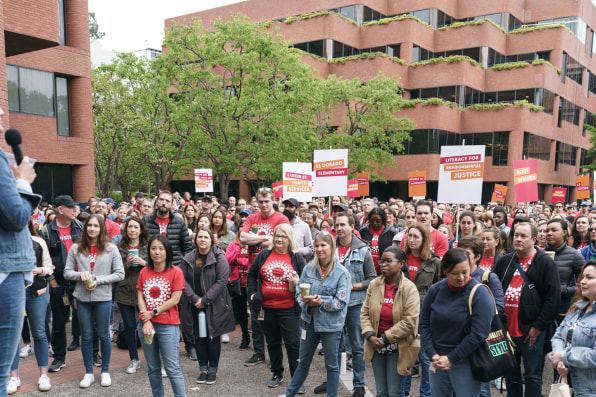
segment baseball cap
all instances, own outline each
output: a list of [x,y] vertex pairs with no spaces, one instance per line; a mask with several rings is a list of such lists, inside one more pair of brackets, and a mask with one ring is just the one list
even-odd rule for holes
[[60,195],[58,196],[57,196],[54,202],[54,206],[57,207],[64,206],[68,207],[72,207],[76,206],[76,204],[70,195]]
[[348,211],[348,208],[346,204],[341,203],[332,206],[332,210],[338,208],[345,212]]
[[209,196],[205,196],[203,197],[202,197],[201,201],[205,201],[212,202],[212,198]]
[[242,214],[249,216],[247,215],[251,215],[251,210],[247,208],[243,209],[237,214],[240,216],[244,215]]
[[288,198],[290,199],[285,199],[282,203],[282,204],[289,203],[293,205],[293,206],[298,208],[299,206],[299,202],[294,198]]
[[135,199],[138,198],[144,197],[146,196],[145,193],[141,192],[138,192],[137,194],[136,192]]

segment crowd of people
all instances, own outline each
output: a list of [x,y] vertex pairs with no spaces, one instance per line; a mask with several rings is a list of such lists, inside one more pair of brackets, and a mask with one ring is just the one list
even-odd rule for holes
[[[352,372],[353,397],[364,397],[366,362],[371,362],[377,397],[408,396],[414,373],[420,376],[419,396],[490,396],[490,384],[473,378],[470,357],[488,336],[494,311],[507,316],[507,328],[515,347],[515,358],[524,364],[492,382],[509,396],[541,396],[546,356],[557,375],[568,379],[579,397],[596,394],[596,318],[591,307],[596,299],[596,209],[589,200],[578,204],[519,203],[514,207],[493,203],[486,205],[451,205],[424,200],[405,202],[400,199],[348,199],[336,196],[302,203],[294,198],[276,199],[273,190],[261,187],[251,199],[228,197],[225,201],[206,195],[193,200],[191,194],[161,191],[152,199],[140,191],[132,200],[120,202],[92,197],[81,206],[69,196],[58,196],[50,206],[31,193],[18,172],[32,181],[31,169],[13,170],[21,185],[14,199],[30,210],[27,249],[35,254],[21,270],[32,271],[33,280],[28,282],[20,305],[22,348],[10,351],[3,385],[11,395],[19,389],[18,359],[34,353],[40,370],[39,391],[51,390],[50,374],[67,366],[67,353],[80,348],[84,365],[80,387],[88,389],[95,380],[93,366],[101,367],[100,386],[111,386],[110,361],[113,340],[128,349],[131,364],[124,371],[134,375],[142,366],[137,347],[142,346],[153,396],[164,396],[164,379],[168,378],[175,396],[186,395],[178,350],[182,339],[188,358],[198,362],[196,383],[210,385],[216,382],[223,343],[230,343],[229,333],[240,327],[239,351],[250,351],[243,364],[248,367],[264,363],[268,354],[272,378],[263,380],[263,387],[278,388],[288,376],[283,397],[306,393],[304,382],[317,352],[323,356],[327,377],[313,392],[337,397],[342,361]],[[470,292],[476,284],[486,284],[492,293],[481,287],[470,300]],[[12,272],[0,256],[1,271]],[[0,271],[0,284],[4,289],[12,279],[3,280]],[[284,374],[284,350],[290,374]]]

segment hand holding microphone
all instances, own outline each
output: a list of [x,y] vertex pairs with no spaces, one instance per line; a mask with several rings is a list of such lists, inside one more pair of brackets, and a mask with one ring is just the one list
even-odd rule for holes
[[8,145],[12,147],[12,150],[15,157],[16,165],[13,165],[12,170],[16,179],[24,179],[27,183],[32,184],[35,179],[36,174],[32,164],[27,156],[23,157],[23,155],[20,146],[22,139],[20,132],[15,129],[8,129],[5,134],[5,138]]

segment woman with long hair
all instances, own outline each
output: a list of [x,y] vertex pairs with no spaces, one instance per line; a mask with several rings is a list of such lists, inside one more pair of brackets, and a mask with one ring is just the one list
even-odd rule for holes
[[548,220],[552,219],[552,210],[550,206],[545,206],[542,211],[541,214],[545,216]]
[[327,231],[327,230],[332,228],[333,226],[333,220],[328,218],[326,219],[321,220],[320,226],[319,227],[321,231]]
[[139,218],[135,216],[131,216],[124,223],[122,229],[122,239],[118,246],[119,251],[124,265],[125,275],[124,279],[117,284],[115,288],[114,299],[118,305],[124,325],[125,340],[129,350],[129,355],[131,362],[125,373],[131,374],[136,372],[140,365],[136,339],[136,326],[138,315],[138,296],[136,287],[141,270],[147,265],[149,258],[148,248],[149,232],[143,221]]
[[[34,351],[40,374],[38,381],[38,389],[41,391],[47,391],[51,389],[50,379],[48,376],[48,338],[46,332],[45,322],[48,309],[48,299],[49,292],[46,277],[52,275],[54,269],[46,242],[38,235],[32,220],[29,220],[28,227],[31,236],[36,259],[36,268],[32,270],[33,276],[33,282],[26,290],[25,294],[26,300],[25,305],[26,315],[25,322],[28,321],[34,342]],[[19,358],[20,356],[18,348],[11,364],[9,380],[7,386],[7,394],[11,394],[15,393],[22,383],[19,376]]]
[[307,377],[317,345],[321,342],[324,353],[325,367],[327,375],[327,397],[336,397],[338,392],[340,371],[338,358],[340,341],[350,299],[351,281],[350,271],[340,264],[335,254],[335,240],[329,232],[323,231],[317,234],[315,238],[315,258],[313,262],[305,267],[299,281],[300,288],[296,292],[295,297],[301,309],[300,320],[301,332],[299,358],[298,366],[284,396],[293,397],[303,388],[303,384]]
[[248,261],[248,246],[240,244],[239,238],[241,231],[241,226],[236,229],[235,239],[229,244],[225,254],[227,260],[230,266],[230,276],[228,284],[239,281],[240,285],[240,295],[235,296],[231,294],[233,308],[236,319],[240,325],[242,333],[241,343],[239,347],[240,351],[248,350],[250,343],[250,335],[248,331],[248,323],[247,306],[248,302],[247,287]]
[[409,207],[405,210],[404,217],[406,224],[406,229],[401,232],[395,234],[393,241],[393,246],[399,247],[402,240],[410,227],[416,224],[416,214],[414,208]]
[[360,229],[361,238],[365,241],[369,243],[374,264],[377,275],[381,274],[380,268],[378,263],[385,249],[392,245],[392,241],[395,234],[390,225],[387,224],[387,216],[384,210],[378,207],[373,209],[369,212],[367,225]]
[[200,228],[212,230],[212,218],[210,214],[205,212],[198,214],[197,224],[196,227],[197,231]]
[[590,234],[588,231],[590,223],[590,218],[585,215],[579,215],[574,219],[571,229],[571,236],[569,239],[569,245],[575,249],[581,251],[585,246],[589,245],[590,238]]
[[274,229],[273,238],[273,248],[261,251],[251,264],[247,278],[247,292],[256,309],[262,307],[264,311],[264,321],[263,325],[271,363],[270,367],[273,374],[268,383],[268,387],[277,387],[283,379],[283,366],[282,339],[285,346],[291,376],[293,377],[298,363],[300,340],[300,309],[295,300],[296,286],[306,263],[299,251],[299,247],[292,228],[287,224],[280,224]]
[[[199,228],[194,239],[195,249],[184,256],[180,266],[183,272],[185,281],[184,298],[181,308],[181,323],[183,332],[190,335],[194,335],[200,373],[197,379],[197,383],[210,385],[216,383],[216,377],[221,351],[221,343],[220,336],[235,329],[235,324],[232,308],[232,303],[227,288],[230,272],[230,268],[222,249],[216,245],[212,232],[208,229]],[[203,325],[199,319],[201,311],[206,316]]]
[[[432,239],[428,228],[424,225],[416,225],[410,227],[407,232],[407,240],[404,246],[404,252],[407,258],[405,272],[407,278],[412,281],[418,290],[420,302],[423,302],[429,288],[440,280],[440,258],[431,252]],[[430,394],[429,371],[430,361],[424,350],[421,347],[418,357],[420,362],[421,372],[420,394],[425,395]],[[409,393],[411,384],[411,376],[407,375],[404,380],[404,391]]]
[[401,249],[391,246],[385,250],[380,261],[381,275],[370,282],[366,298],[361,310],[362,331],[365,341],[365,361],[372,361],[376,392],[376,397],[392,397],[403,396],[403,376],[408,376],[416,360],[416,354],[407,354],[410,345],[417,335],[420,310],[420,298],[416,287],[408,278],[404,277],[402,270],[406,263],[406,255]]
[[199,210],[197,206],[191,202],[183,206],[182,209],[183,218],[187,228],[191,231],[194,236],[197,227],[197,223],[199,216]]
[[168,238],[160,234],[149,238],[149,262],[140,272],[137,284],[137,291],[139,311],[139,321],[137,329],[147,363],[149,380],[154,397],[164,397],[164,390],[162,372],[162,362],[171,385],[174,397],[185,397],[185,388],[184,379],[179,364],[179,343],[180,337],[178,304],[185,286],[184,276],[181,269],[173,264],[173,251]]
[[124,270],[122,260],[117,248],[110,240],[102,215],[92,214],[85,223],[80,240],[73,244],[69,252],[64,269],[64,278],[68,280],[77,281],[73,294],[75,302],[81,335],[81,350],[86,373],[80,383],[80,388],[87,388],[94,382],[93,367],[93,331],[96,326],[99,339],[102,359],[101,380],[101,386],[111,386],[111,379],[109,373],[111,349],[110,323],[112,308],[112,285],[124,279]]
[[592,221],[589,229],[588,230],[590,234],[590,244],[582,249],[581,253],[584,258],[586,262],[592,260],[596,260],[596,221]]
[[[423,302],[419,329],[422,345],[430,357],[434,368],[430,375],[430,384],[433,397],[452,397],[453,395],[473,397],[479,396],[481,383],[472,376],[469,357],[485,340],[489,335],[492,318],[494,314],[494,302],[489,292],[484,288],[478,288],[471,302],[468,302],[472,288],[479,282],[471,278],[469,255],[464,249],[453,248],[446,253],[441,262],[441,272],[446,278],[431,286]],[[471,305],[473,315],[470,315],[469,305]]]
[[449,247],[452,248],[457,240],[465,236],[475,236],[474,230],[476,223],[476,219],[474,213],[470,211],[463,211],[459,216],[458,228],[456,232],[456,237],[455,237],[449,241]]
[[594,305],[596,298],[596,261],[592,260],[585,264],[578,279],[578,288],[574,297],[574,301],[552,339],[552,353],[548,354],[553,366],[562,378],[570,375],[574,396],[583,397],[595,396],[596,392],[594,381],[596,374],[596,355],[594,329],[596,329],[596,317]]
[[495,227],[491,227],[484,229],[481,235],[481,239],[483,244],[484,252],[483,256],[481,260],[478,264],[478,266],[487,271],[491,271],[493,265],[496,260],[500,255],[500,248],[502,244],[500,236],[500,231]]
[[233,232],[228,230],[226,214],[226,211],[219,209],[213,212],[212,217],[212,226],[211,230],[213,234],[215,240],[215,244],[219,246],[225,253],[229,244],[234,240],[235,236]]
[[492,212],[485,212],[481,215],[480,219],[483,223],[485,228],[494,227],[496,227],[496,225]]

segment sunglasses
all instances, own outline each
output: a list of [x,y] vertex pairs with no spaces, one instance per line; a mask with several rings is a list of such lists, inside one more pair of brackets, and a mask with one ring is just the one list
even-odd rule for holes
[[332,234],[331,233],[325,230],[321,231],[320,231],[315,234],[315,238],[316,237],[320,235],[325,236]]
[[267,187],[262,187],[258,189],[258,192],[272,192],[273,190],[271,188]]
[[596,228],[590,228],[589,227],[588,232],[593,233],[591,232],[596,232]]

